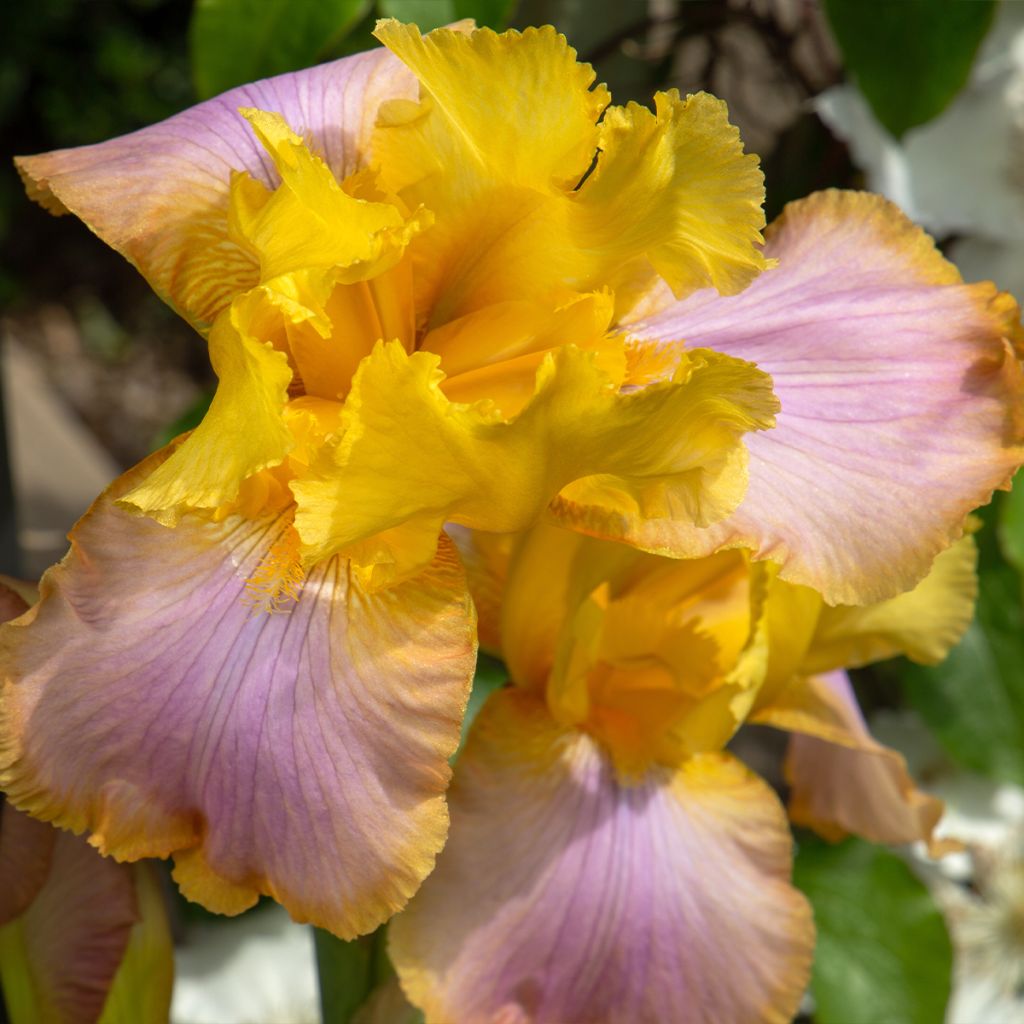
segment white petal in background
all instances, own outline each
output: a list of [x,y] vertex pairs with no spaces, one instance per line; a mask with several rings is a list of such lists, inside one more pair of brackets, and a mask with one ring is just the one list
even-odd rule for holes
[[234,920],[219,919],[189,927],[186,942],[176,948],[175,984],[171,1014],[173,1024],[320,1024],[319,996],[312,928],[292,922],[286,911],[278,905],[267,903]]
[[959,839],[968,849],[933,861],[928,858],[923,844],[914,844],[912,864],[928,884],[946,919],[955,948],[954,985],[946,1016],[946,1024],[1024,1024],[1024,794],[1024,788],[983,778],[955,768],[916,717],[904,712],[886,712],[874,717],[870,728],[878,741],[903,752],[913,777],[922,782],[922,789],[946,802],[946,811],[935,835]]
[[1024,3],[1003,4],[975,62],[969,83],[947,109],[933,121],[908,131],[901,141],[895,140],[873,115],[865,99],[852,84],[829,89],[815,99],[816,109],[829,128],[849,145],[853,160],[865,173],[867,187],[892,199],[936,237],[961,236],[948,251],[968,280],[993,279],[1002,288],[1020,296],[1024,291],[1024,81]]

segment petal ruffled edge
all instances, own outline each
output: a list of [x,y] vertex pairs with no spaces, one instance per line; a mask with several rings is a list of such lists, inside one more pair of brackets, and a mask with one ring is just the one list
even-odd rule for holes
[[588,736],[555,726],[537,696],[513,690],[494,695],[475,724],[451,790],[452,834],[437,867],[408,908],[390,926],[390,949],[405,992],[434,1021],[610,1022],[620,1024],[789,1022],[808,981],[814,936],[810,907],[790,882],[792,844],[783,810],[769,788],[727,754],[699,755],[677,771],[658,769],[633,786],[620,786],[608,759]]
[[781,578],[815,588],[831,603],[862,604],[895,596],[921,579],[937,554],[962,535],[967,514],[1006,486],[1024,458],[1024,379],[1019,358],[1021,330],[1016,302],[990,284],[965,285],[928,236],[880,196],[831,190],[791,204],[767,232],[766,253],[781,262],[741,294],[726,299],[704,291],[630,326],[631,331],[655,344],[682,340],[751,360],[771,374],[783,408],[772,431],[749,438],[750,482],[744,501],[729,519],[700,531],[667,521],[631,522],[589,521],[584,528],[678,557],[697,557],[723,547],[742,546],[781,565]]
[[433,864],[448,829],[444,795],[475,663],[474,617],[461,568],[447,541],[430,568],[414,580],[379,595],[364,594],[338,559],[316,568],[290,612],[254,614],[247,587],[282,524],[231,517],[218,524],[187,516],[174,530],[116,507],[117,499],[165,456],[162,452],[115,482],[73,530],[70,554],[44,577],[37,608],[0,632],[0,782],[17,805],[64,828],[93,831],[92,844],[118,859],[176,855],[176,877],[187,895],[222,913],[238,913],[265,892],[282,902],[298,920],[311,920],[348,938],[371,929],[403,905]]

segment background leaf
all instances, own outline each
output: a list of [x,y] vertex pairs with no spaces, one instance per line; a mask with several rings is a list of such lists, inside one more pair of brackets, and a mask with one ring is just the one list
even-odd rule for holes
[[295,70],[314,64],[332,51],[369,8],[370,0],[197,0],[190,26],[190,47],[195,89],[202,100],[234,86],[272,75]]
[[1024,475],[1019,474],[1010,493],[1000,496],[998,506],[998,524],[997,529],[999,545],[1003,556],[1018,572],[1024,571]]
[[323,1020],[329,1024],[348,1024],[379,982],[389,977],[393,970],[386,956],[386,929],[382,927],[370,934],[352,941],[343,941],[326,931],[314,928],[315,945]]
[[478,26],[485,26],[499,30],[505,28],[516,0],[380,0],[379,7],[382,16],[395,18],[401,21],[415,23],[423,32],[465,18],[474,18]]
[[925,123],[943,111],[966,82],[978,48],[992,22],[997,0],[899,0],[825,0],[824,8],[845,62],[880,122],[898,138],[913,126]]
[[854,1021],[893,1024],[932,1024],[943,1019],[951,987],[952,950],[945,924],[928,891],[901,859],[884,849],[855,839],[833,846],[809,835],[800,839],[793,880],[812,902],[818,934],[811,988],[817,1005],[815,1020],[821,1024],[850,1024]]
[[907,697],[951,756],[963,766],[996,779],[1024,784],[1024,609],[1022,605],[1020,576],[1003,560],[993,523],[997,518],[1004,523],[1005,499],[983,511],[987,524],[977,536],[979,548],[979,594],[975,619],[961,642],[939,666],[927,667],[907,663],[900,667]]

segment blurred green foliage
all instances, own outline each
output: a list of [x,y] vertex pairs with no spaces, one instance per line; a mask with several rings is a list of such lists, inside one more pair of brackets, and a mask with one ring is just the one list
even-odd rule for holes
[[992,22],[997,3],[993,0],[824,0],[824,7],[847,67],[879,120],[897,139],[912,127],[926,123],[942,112],[965,84],[978,49]]
[[807,834],[800,836],[793,881],[808,896],[814,909],[817,939],[811,986],[816,1006],[814,1018],[818,1024],[875,1024],[934,1024],[943,1020],[951,984],[952,950],[945,924],[927,889],[900,858],[883,849],[853,838],[834,846]]
[[369,9],[371,0],[197,0],[189,32],[192,73],[197,97],[204,99],[243,83],[308,66],[333,55],[342,41]]
[[939,666],[929,667],[906,663],[899,668],[908,698],[952,757],[963,766],[995,779],[1024,785],[1024,611],[1018,553],[1024,548],[1024,524],[1019,509],[1024,484],[1019,483],[1015,495],[1000,495],[984,513],[985,526],[979,533],[979,593],[975,618],[962,641]]

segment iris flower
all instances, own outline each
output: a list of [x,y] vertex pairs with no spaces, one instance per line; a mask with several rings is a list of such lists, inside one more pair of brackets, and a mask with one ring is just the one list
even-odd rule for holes
[[472,728],[450,791],[451,835],[435,871],[390,927],[391,951],[404,991],[431,1021],[553,1024],[557,1022],[790,1022],[807,984],[815,936],[810,907],[790,882],[791,842],[786,815],[773,790],[724,748],[746,720],[794,731],[787,768],[792,788],[790,816],[834,838],[853,832],[884,843],[930,839],[942,805],[914,789],[900,756],[876,743],[868,733],[842,668],[901,653],[929,663],[941,658],[970,621],[975,590],[973,541],[966,536],[941,555],[927,578],[910,592],[871,606],[827,606],[812,589],[789,584],[739,550],[699,559],[673,560],[541,525],[507,551],[490,539],[475,543],[476,589],[501,595],[500,612],[483,627],[506,658],[513,685],[491,696]]
[[[173,963],[171,939],[158,882],[149,865],[122,865],[102,857],[83,840],[32,818],[3,801],[0,805],[0,979],[12,1024],[79,1024],[130,1019],[145,1024],[166,1020],[170,1006]],[[0,623],[25,611],[30,588],[0,580]]]
[[0,784],[19,808],[80,833],[116,859],[171,855],[184,894],[218,912],[239,912],[267,892],[293,913],[347,938],[374,928],[403,905],[431,869],[448,830],[444,796],[475,659],[475,615],[461,564],[442,524],[501,534],[529,529],[539,518],[677,558],[742,546],[832,602],[880,601],[914,585],[962,530],[965,514],[1005,483],[1021,458],[1013,303],[989,286],[964,287],[921,234],[876,198],[828,192],[791,209],[762,250],[762,176],[714,97],[658,93],[654,108],[618,107],[554,30],[420,32],[387,20],[377,30],[385,49],[242,87],[128,137],[19,160],[30,194],[54,213],[73,212],[136,265],[155,289],[206,336],[219,387],[202,425],[116,480],[73,530],[69,555],[44,578],[40,603],[0,635]]

